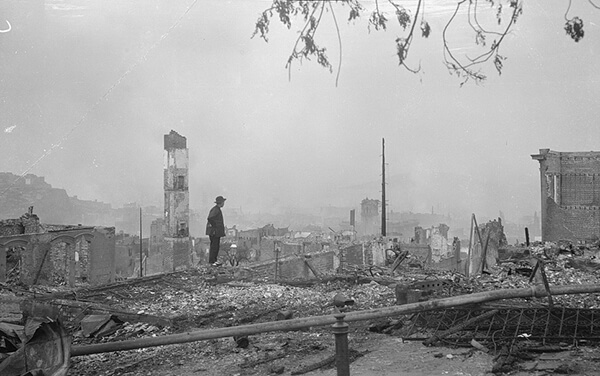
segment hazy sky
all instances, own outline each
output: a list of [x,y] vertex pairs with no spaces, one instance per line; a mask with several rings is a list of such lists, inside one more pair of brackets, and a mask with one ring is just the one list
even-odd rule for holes
[[[525,0],[524,11],[501,51],[507,57],[501,77],[490,65],[486,69],[489,78],[483,85],[461,84],[442,64],[441,29],[457,1],[427,0],[426,17],[433,29],[430,39],[415,38],[408,62],[415,66],[421,63],[422,73],[414,75],[397,66],[394,39],[402,33],[394,26],[385,32],[367,32],[366,17],[349,26],[346,9],[338,10],[343,52],[339,86],[335,86],[335,75],[311,62],[294,64],[289,81],[285,63],[294,43],[299,23],[290,30],[273,22],[269,43],[251,37],[257,17],[271,2],[264,0],[200,0],[186,13],[193,0],[0,0],[0,29],[7,28],[4,19],[9,20],[13,30],[0,34],[0,171],[41,175],[49,183],[83,199],[98,199],[118,207],[127,202],[162,206],[163,138],[172,128],[187,138],[190,152],[191,208],[205,212],[218,194],[228,198],[227,206],[266,212],[286,207],[357,206],[364,197],[381,198],[381,140],[385,137],[389,204],[393,211],[431,211],[461,215],[497,216],[500,209],[512,221],[539,210],[539,164],[529,156],[542,148],[564,151],[599,150],[600,86],[600,11],[582,1],[569,15],[580,15],[585,22],[585,37],[576,44],[563,31],[566,1]],[[319,30],[335,68],[340,60],[335,30],[329,14]],[[465,27],[450,34],[457,55],[473,44],[474,35]]]

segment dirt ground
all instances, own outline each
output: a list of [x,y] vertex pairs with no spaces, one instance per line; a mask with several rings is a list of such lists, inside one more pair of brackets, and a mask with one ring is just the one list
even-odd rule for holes
[[[314,364],[332,355],[335,350],[332,335],[326,331],[314,333],[293,333],[267,334],[251,337],[251,345],[245,349],[237,348],[233,339],[225,339],[156,348],[129,351],[118,354],[91,355],[81,364],[82,358],[75,358],[69,375],[84,375],[209,376],[230,375],[234,376],[257,375],[293,375],[306,366]],[[492,373],[495,356],[472,348],[425,347],[421,342],[406,341],[394,336],[372,333],[358,333],[350,334],[349,347],[363,354],[351,363],[350,374],[354,376],[401,376],[471,376],[500,374],[504,375],[529,376],[559,375],[564,374],[586,376],[600,375],[600,348],[588,347],[557,352],[537,354],[534,358],[517,362],[509,372]],[[322,369],[301,373],[307,376],[336,376],[338,371],[331,365]],[[271,357],[275,360],[251,366],[253,360],[259,353],[262,358]],[[277,358],[278,352],[285,346],[293,346],[298,348],[286,352],[284,357]]]

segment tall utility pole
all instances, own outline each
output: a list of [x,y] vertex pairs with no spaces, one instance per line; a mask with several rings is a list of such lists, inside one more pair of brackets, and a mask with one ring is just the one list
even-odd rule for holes
[[140,267],[139,276],[143,278],[143,243],[142,224],[142,209],[140,205],[139,215],[140,217],[139,221],[140,225],[140,240],[139,257]]
[[381,235],[386,237],[386,197],[385,188],[386,184],[385,179],[385,141],[382,137],[382,206],[381,229]]

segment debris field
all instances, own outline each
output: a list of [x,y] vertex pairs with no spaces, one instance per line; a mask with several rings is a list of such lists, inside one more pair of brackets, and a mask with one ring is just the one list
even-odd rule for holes
[[[70,289],[39,286],[29,287],[11,283],[0,285],[2,295],[21,299],[24,315],[21,323],[0,322],[0,371],[29,339],[25,331],[28,313],[60,312],[60,320],[72,342],[71,351],[95,344],[116,344],[120,342],[221,328],[375,309],[489,291],[517,289],[535,286],[600,285],[600,265],[598,245],[538,243],[529,247],[510,247],[503,252],[498,264],[471,278],[455,272],[425,269],[401,263],[399,267],[355,268],[352,273],[333,273],[310,280],[273,280],[255,276],[249,267],[205,267],[127,280],[104,286]],[[453,349],[460,349],[463,359],[482,353],[490,359],[489,374],[593,374],[594,360],[600,358],[600,294],[549,295],[544,297],[508,299],[470,306],[427,311],[378,319],[350,322],[349,341],[351,369],[372,352],[383,336],[396,338],[401,343],[418,343],[425,355],[432,346],[441,348],[432,357],[450,360]],[[67,375],[231,375],[310,374],[316,370],[335,372],[335,343],[330,324],[289,331],[276,331],[247,336],[230,337],[77,356],[69,358]]]

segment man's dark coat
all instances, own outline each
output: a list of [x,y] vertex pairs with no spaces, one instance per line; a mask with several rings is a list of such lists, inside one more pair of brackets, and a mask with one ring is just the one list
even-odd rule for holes
[[225,229],[223,215],[221,209],[219,205],[215,205],[210,211],[207,220],[206,231],[206,235],[212,236],[225,237]]

